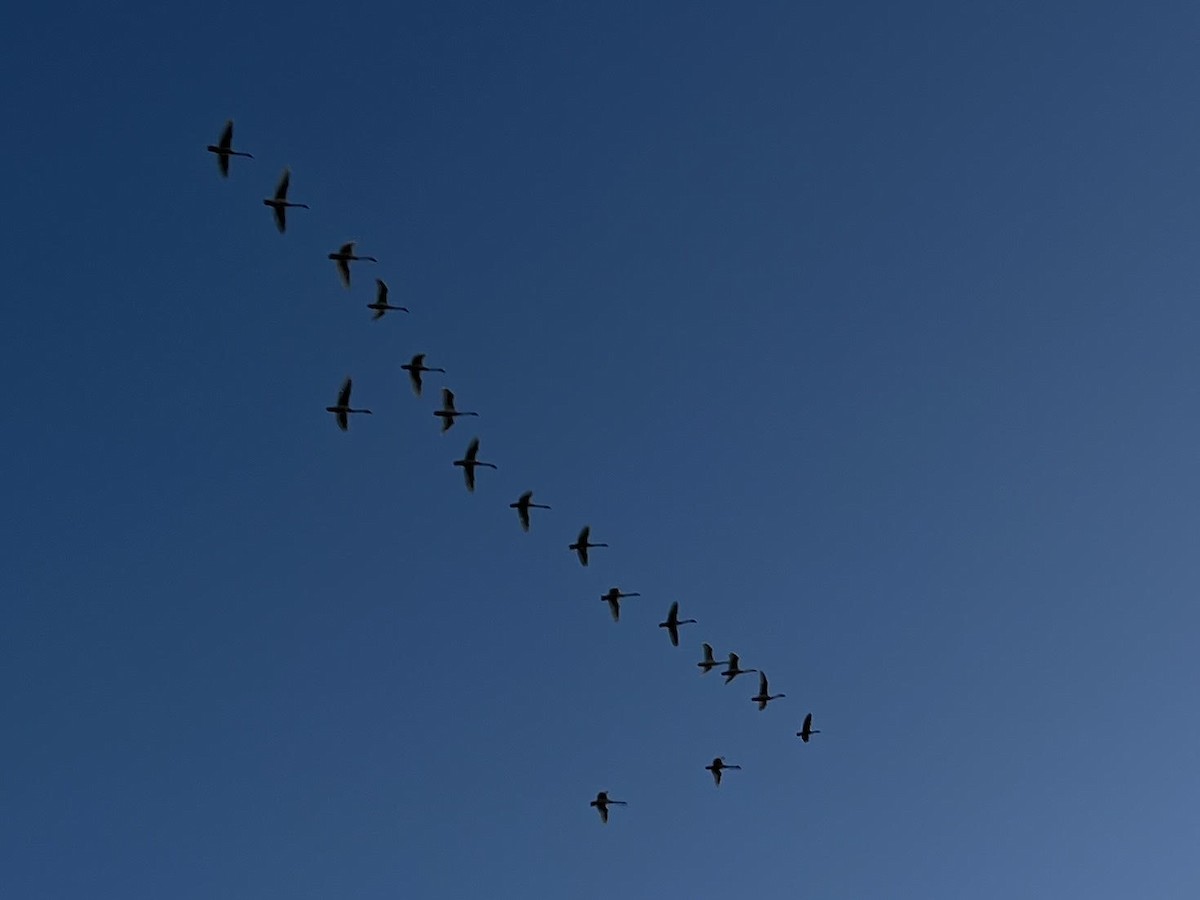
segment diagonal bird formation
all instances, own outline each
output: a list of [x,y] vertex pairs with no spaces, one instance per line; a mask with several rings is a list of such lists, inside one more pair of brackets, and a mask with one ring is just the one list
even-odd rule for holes
[[[750,700],[763,712],[771,701],[786,697],[783,693],[771,694],[766,673],[754,668],[742,668],[738,654],[730,651],[723,673],[724,683],[729,684],[742,674],[759,673],[759,691]],[[308,205],[288,201],[291,173],[285,167],[272,197],[263,199],[262,203],[272,209],[276,226],[281,234],[286,233],[287,222],[286,211],[291,208],[309,209]],[[233,123],[231,119],[225,124],[217,144],[207,146],[207,151],[215,154],[221,176],[229,177],[231,157],[255,158],[249,153],[233,149]],[[477,468],[499,469],[496,464],[479,459],[480,439],[474,436],[462,457],[451,464],[462,469],[467,491],[475,493]],[[352,378],[346,377],[338,393],[336,403],[326,408],[342,431],[349,430],[349,417],[354,414],[372,415],[371,409],[351,407]],[[348,241],[327,256],[335,263],[338,275],[345,289],[351,287],[351,262],[379,262],[375,257],[356,254],[356,241]],[[479,412],[457,410],[454,392],[443,386],[441,393],[441,407],[432,413],[441,420],[441,433],[449,431],[459,417],[479,417]],[[414,394],[422,397],[424,373],[446,374],[444,368],[425,366],[426,353],[417,353],[401,369],[408,372]],[[584,525],[568,548],[585,568],[589,565],[589,549],[609,547],[605,542],[591,542],[591,525]],[[508,507],[516,509],[523,532],[530,531],[532,509],[550,510],[551,506],[533,502],[533,490],[527,490]],[[696,619],[679,617],[679,602],[671,602],[667,617],[657,626],[666,629],[672,646],[679,647],[679,627],[697,623]],[[408,308],[391,304],[388,299],[388,286],[383,280],[376,278],[376,300],[366,306],[373,311],[373,320],[379,320],[389,311],[409,312]],[[600,597],[607,604],[615,623],[620,621],[621,600],[641,596],[638,592],[623,592],[615,585]],[[626,801],[610,799],[606,791],[600,791],[589,805],[597,809],[602,822],[608,823],[610,806],[627,806]],[[741,770],[741,765],[728,764],[718,755],[705,769],[710,772],[716,785],[720,787],[723,770]],[[702,643],[703,659],[696,664],[702,675],[721,665],[709,643]],[[812,728],[812,712],[806,714],[801,730],[795,733],[806,745],[818,731]]]

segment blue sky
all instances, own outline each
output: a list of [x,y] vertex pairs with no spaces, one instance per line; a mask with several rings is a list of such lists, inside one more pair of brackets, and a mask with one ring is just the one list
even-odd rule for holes
[[[7,324],[0,332],[0,367],[10,398],[4,436],[0,872],[12,898],[757,897],[1193,897],[1200,886],[1196,693],[1200,363],[1195,4],[1088,3],[541,3],[299,3],[18,7],[0,19],[4,263]],[[750,677],[728,686],[694,668],[702,639],[766,671],[786,698],[757,713]],[[372,415],[340,434],[325,411],[346,374]],[[298,209],[281,238],[262,202],[287,164]],[[432,412],[443,383],[481,415],[440,436]],[[232,116],[243,159],[223,182],[206,147]],[[324,255],[350,238],[381,264],[358,266],[347,292]],[[417,351],[449,371],[415,399],[399,366]],[[476,434],[489,461],[472,496],[451,464]],[[565,548],[586,521],[610,547],[583,570]],[[552,507],[523,535],[508,504],[527,488]],[[674,599],[695,619],[677,650],[655,626]],[[413,312],[369,321],[374,276]],[[615,626],[598,596],[612,584],[638,593]],[[604,828],[586,804],[601,788],[628,802]],[[716,790],[702,767],[718,754],[744,766]],[[805,747],[792,736],[808,710],[823,733]]]

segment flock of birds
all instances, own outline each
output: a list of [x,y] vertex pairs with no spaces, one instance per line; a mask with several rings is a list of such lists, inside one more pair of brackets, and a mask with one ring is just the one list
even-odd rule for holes
[[[755,668],[741,668],[739,654],[730,651],[722,673],[726,685],[742,674],[759,674],[759,692],[749,699],[763,712],[772,700],[784,698],[785,694],[770,694],[767,674]],[[287,210],[292,208],[309,209],[306,204],[289,201],[290,171],[285,167],[272,197],[262,199],[264,204],[272,209],[279,233],[286,233]],[[371,409],[351,407],[352,379],[348,376],[341,385],[335,404],[326,408],[342,431],[348,430],[350,415],[372,415]],[[228,177],[232,157],[253,158],[252,154],[233,149],[233,123],[231,119],[226,123],[217,143],[206,148],[216,156],[221,176]],[[467,491],[474,492],[477,468],[498,469],[496,465],[479,459],[480,440],[476,436],[470,442],[462,458],[452,462],[453,466],[462,468]],[[335,264],[342,284],[348,289],[351,285],[351,262],[379,262],[373,257],[355,253],[356,242],[350,241],[327,255]],[[479,412],[457,410],[454,392],[447,388],[441,388],[441,407],[432,414],[441,420],[441,433],[449,431],[459,417],[478,417]],[[424,373],[445,373],[445,369],[425,366],[426,353],[417,353],[402,369],[408,372],[413,391],[418,396],[422,395]],[[568,549],[576,554],[581,566],[589,566],[589,549],[609,547],[608,543],[592,542],[590,525],[584,525]],[[409,313],[408,308],[389,304],[388,285],[381,279],[376,279],[376,299],[366,307],[374,312],[373,321],[392,311]],[[526,491],[509,507],[516,510],[523,531],[530,531],[532,509],[552,509],[547,505],[533,502],[533,491]],[[666,629],[671,645],[679,647],[679,627],[697,623],[697,619],[680,619],[678,601],[671,604],[665,620],[657,626]],[[608,604],[614,622],[619,621],[622,599],[641,596],[636,592],[624,592],[613,586],[599,599]],[[625,806],[628,802],[611,799],[606,791],[599,791],[589,805],[597,810],[603,823],[608,823],[610,806]],[[720,786],[724,770],[741,770],[741,765],[726,764],[723,757],[716,757],[704,768],[711,773],[715,785]],[[702,675],[721,665],[709,643],[702,643],[703,658],[697,663]],[[806,743],[819,731],[812,728],[813,714],[809,712],[796,736]]]

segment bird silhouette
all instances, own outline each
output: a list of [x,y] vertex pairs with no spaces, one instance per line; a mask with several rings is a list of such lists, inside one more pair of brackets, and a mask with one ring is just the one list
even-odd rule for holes
[[227,120],[217,145],[208,145],[206,150],[217,155],[218,166],[223,177],[228,177],[230,157],[236,156],[248,158],[254,158],[250,153],[236,151],[231,148],[233,133],[233,120]]
[[424,365],[426,353],[419,353],[414,355],[409,363],[401,366],[402,369],[408,371],[414,392],[417,396],[421,396],[423,384],[422,379],[422,373],[429,372],[445,373],[444,368],[432,368]]
[[769,694],[768,681],[766,674],[760,671],[759,688],[758,694],[750,699],[757,703],[759,711],[765,710],[768,703],[772,700],[785,697],[786,695],[781,693],[773,695]]
[[286,209],[291,208],[298,208],[309,209],[308,205],[300,203],[292,203],[287,200],[287,195],[290,183],[290,170],[285,168],[278,184],[273,198],[264,198],[263,203],[273,209],[277,229],[281,234],[286,232]]
[[600,599],[609,604],[611,614],[615,622],[619,622],[620,612],[620,600],[624,598],[641,596],[638,592],[627,593],[622,593],[618,587],[611,587]]
[[599,791],[595,800],[591,801],[589,805],[598,809],[602,823],[607,824],[609,815],[608,808],[611,805],[629,805],[624,801],[620,801],[609,799],[606,791]]
[[352,379],[348,376],[343,383],[339,393],[336,405],[326,407],[326,411],[334,414],[339,428],[344,431],[348,430],[348,415],[353,413],[372,414],[370,409],[358,409],[349,407],[352,387]]
[[442,419],[441,432],[446,432],[452,427],[456,418],[462,416],[479,416],[479,412],[457,411],[455,407],[455,395],[450,389],[442,388],[442,408],[432,414]]
[[480,440],[476,437],[469,444],[464,458],[454,461],[453,465],[463,467],[467,490],[472,493],[475,488],[475,467],[486,467],[494,469],[499,468],[494,464],[476,460],[480,444]]
[[721,673],[725,678],[725,684],[729,684],[735,678],[739,675],[757,672],[757,669],[740,669],[740,662],[738,654],[731,652],[728,657],[727,669]]
[[388,288],[385,282],[381,279],[376,278],[377,290],[377,294],[376,299],[373,303],[367,304],[367,308],[376,311],[372,319],[377,320],[383,317],[388,310],[409,312],[408,308],[389,304],[388,299]]
[[706,642],[702,644],[704,658],[695,665],[701,668],[701,674],[706,674],[713,668],[721,664],[715,659],[712,646]]
[[712,763],[704,768],[711,772],[716,786],[720,786],[722,778],[722,771],[727,769],[740,770],[741,765],[731,765],[724,763],[723,758],[719,757],[713,759]]
[[533,508],[545,509],[549,510],[552,507],[545,505],[532,502],[533,491],[526,491],[520,496],[516,502],[509,504],[509,507],[517,510],[522,528],[527,533],[530,527],[530,514],[529,510]]
[[693,619],[680,620],[678,616],[679,604],[677,601],[672,603],[666,621],[659,623],[658,627],[667,629],[672,645],[679,646],[678,627],[683,624],[696,623],[697,620]]
[[795,733],[805,743],[809,742],[811,735],[821,733],[819,730],[812,729],[812,725],[813,713],[808,713],[804,719],[801,731]]
[[335,261],[341,281],[346,288],[351,287],[351,276],[349,263],[353,261],[362,261],[379,262],[376,258],[369,256],[360,256],[355,254],[354,250],[356,242],[350,241],[342,245],[338,251],[328,254],[329,259]]
[[577,554],[582,566],[588,566],[589,562],[588,549],[592,547],[608,547],[609,545],[605,543],[591,543],[589,539],[590,537],[590,525],[585,525],[580,531],[576,542],[569,545],[569,549],[575,551]]

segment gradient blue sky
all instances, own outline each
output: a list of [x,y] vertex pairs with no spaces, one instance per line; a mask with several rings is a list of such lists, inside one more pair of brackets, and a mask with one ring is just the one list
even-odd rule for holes
[[[0,892],[23,898],[550,898],[651,897],[1192,898],[1200,891],[1198,610],[1200,505],[1199,7],[1189,2],[786,3],[299,3],[11,5],[0,20],[2,208],[4,438],[0,782]],[[747,700],[757,685],[696,674],[701,639],[766,670],[786,697],[760,715]],[[374,415],[341,434],[324,411],[347,373]],[[325,254],[349,238],[382,260],[343,291]],[[475,433],[499,467],[469,496],[451,464]],[[287,164],[299,210],[282,238],[261,203]],[[441,437],[431,413],[443,382],[482,416]],[[245,160],[223,182],[205,148],[232,116]],[[418,350],[450,372],[416,400],[398,366]],[[378,273],[413,313],[370,322],[371,279]],[[674,599],[699,620],[676,651],[655,626]],[[584,521],[611,547],[582,570],[565,548]],[[507,504],[528,487],[552,507],[525,536]],[[615,626],[597,597],[612,584],[641,592]],[[630,802],[603,828],[587,803],[599,788]],[[702,768],[717,753],[745,766],[717,791]],[[792,736],[809,709],[824,733],[805,747]]]

